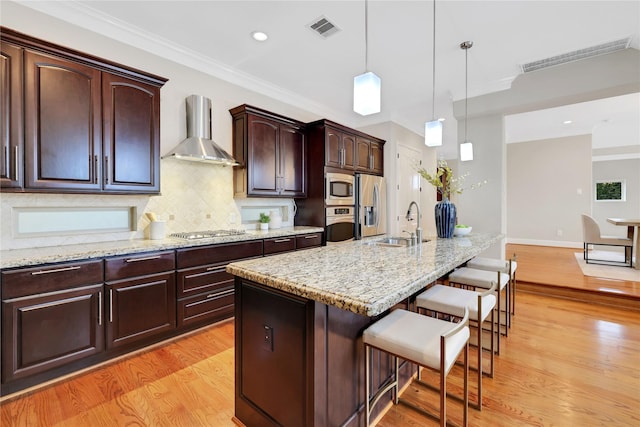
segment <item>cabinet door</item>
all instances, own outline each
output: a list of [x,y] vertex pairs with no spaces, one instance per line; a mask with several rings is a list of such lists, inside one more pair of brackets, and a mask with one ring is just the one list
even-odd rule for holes
[[247,195],[278,195],[279,150],[278,152],[279,130],[279,125],[273,121],[256,116],[248,115],[248,132],[249,136],[248,145],[248,184]]
[[356,137],[352,135],[342,133],[343,159],[343,168],[351,170],[354,170],[356,166]]
[[160,191],[159,160],[160,141],[159,137],[160,91],[158,87],[104,72],[102,78],[104,141],[104,159],[103,188],[108,191],[147,193],[156,193]]
[[33,296],[3,300],[2,305],[2,383],[48,370],[103,351],[104,347],[103,318],[103,285],[99,284],[77,288],[62,292],[39,294]]
[[294,196],[301,197],[306,196],[306,160],[307,154],[306,145],[307,143],[305,133],[298,128],[282,125],[280,128],[280,138],[279,142],[280,158],[280,168],[279,175],[281,180],[280,189],[280,194],[284,196]]
[[383,175],[384,169],[384,151],[383,144],[373,141],[372,141],[370,145],[370,150],[371,162],[370,169],[373,174]]
[[370,141],[359,136],[356,140],[357,153],[356,160],[356,170],[364,172],[369,172],[371,160],[370,155]]
[[26,169],[25,188],[44,189],[100,190],[102,147],[100,71],[85,65],[26,50],[24,54],[25,70],[25,157]]
[[107,303],[106,307],[107,325],[106,331],[107,341],[107,348],[118,348],[164,334],[174,329],[176,325],[176,303],[175,272],[165,273],[111,282],[107,282],[106,291]]
[[342,147],[341,134],[338,132],[330,128],[326,128],[325,139],[326,152],[325,155],[325,162],[326,166],[338,167],[342,167]]
[[21,161],[23,153],[23,84],[22,49],[9,43],[0,42],[0,124],[1,134],[0,139],[1,143],[0,152],[0,188],[20,188],[23,184],[23,171]]

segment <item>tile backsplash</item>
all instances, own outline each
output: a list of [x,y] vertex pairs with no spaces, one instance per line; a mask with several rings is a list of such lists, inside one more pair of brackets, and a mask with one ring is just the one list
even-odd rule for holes
[[[161,195],[156,196],[138,195],[105,195],[30,193],[1,193],[0,198],[0,249],[4,250],[121,240],[148,238],[148,227],[149,221],[144,214],[151,211],[161,219],[166,221],[166,235],[175,232],[214,229],[241,228],[254,229],[255,223],[242,224],[241,210],[243,206],[275,207],[289,212],[283,218],[283,226],[293,226],[293,200],[261,198],[234,199],[232,187],[233,173],[232,168],[194,162],[189,162],[170,158],[161,160]],[[135,208],[137,215],[137,226],[135,231],[79,234],[59,236],[16,237],[12,217],[15,213],[14,208],[52,207],[81,208],[88,206],[96,207],[127,206]]]

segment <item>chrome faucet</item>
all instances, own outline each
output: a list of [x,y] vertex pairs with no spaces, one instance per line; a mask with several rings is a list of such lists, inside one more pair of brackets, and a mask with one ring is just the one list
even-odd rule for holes
[[414,205],[416,206],[417,212],[417,225],[416,230],[415,230],[417,243],[420,244],[422,243],[422,230],[420,226],[420,218],[421,220],[420,208],[418,204],[414,201],[412,201],[409,206],[407,211],[406,218],[409,222],[411,219],[411,210]]

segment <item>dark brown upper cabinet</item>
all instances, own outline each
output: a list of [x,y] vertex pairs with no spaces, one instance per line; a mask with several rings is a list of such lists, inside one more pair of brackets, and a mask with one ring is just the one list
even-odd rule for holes
[[248,196],[267,197],[306,197],[307,140],[305,127],[303,123],[247,105],[242,105],[229,111],[233,118],[233,156],[241,164],[234,169],[234,195],[242,197]]
[[325,132],[325,142],[326,146],[325,161],[326,166],[335,167],[354,171],[356,158],[356,137],[353,135],[336,129],[331,127],[327,126]]
[[379,175],[383,175],[383,144],[364,137],[357,137],[356,139],[357,153],[356,160],[357,158],[356,171],[370,174]]
[[[24,69],[18,72],[24,86],[24,97],[2,95],[2,121],[12,119],[9,133],[17,135],[12,146],[10,138],[3,137],[3,145],[9,148],[3,156],[2,189],[8,191],[114,193],[126,194],[130,193],[157,194],[160,190],[160,89],[166,79],[135,70],[2,28],[3,74],[2,84],[16,84],[5,79],[4,70],[13,62],[5,60],[5,48],[12,55],[22,54]],[[18,121],[18,113],[6,114],[5,109],[10,112],[21,110],[20,103],[24,103],[24,137],[20,136],[21,125]],[[11,179],[4,179],[5,168]],[[21,169],[13,175],[11,167]],[[17,52],[10,51],[8,47],[17,47]],[[18,158],[23,147],[24,157]]]

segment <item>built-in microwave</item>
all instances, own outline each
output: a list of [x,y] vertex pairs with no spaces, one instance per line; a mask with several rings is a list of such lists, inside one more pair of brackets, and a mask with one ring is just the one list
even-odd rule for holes
[[354,193],[354,176],[352,175],[337,173],[326,173],[325,180],[326,184],[325,195],[325,203],[327,206],[338,205],[349,205],[353,206],[355,204]]

